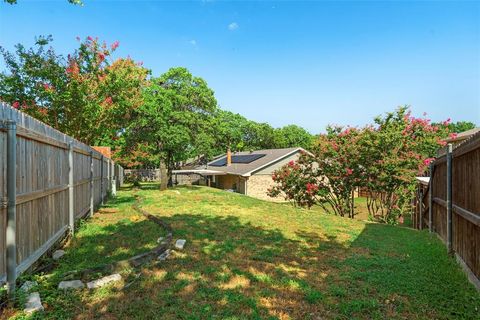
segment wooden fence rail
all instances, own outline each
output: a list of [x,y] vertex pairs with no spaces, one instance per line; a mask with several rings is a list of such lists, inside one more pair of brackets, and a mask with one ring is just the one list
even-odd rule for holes
[[430,179],[428,184],[423,183],[419,185],[416,201],[416,208],[413,218],[413,226],[418,229],[429,228],[431,232],[435,232],[445,242],[448,252],[455,255],[460,261],[476,284],[480,284],[480,156],[480,133],[478,133],[454,148],[448,146],[432,164],[430,171]]
[[[0,283],[8,281],[10,287],[16,276],[27,269],[69,230],[73,233],[75,220],[92,213],[104,200],[112,189],[114,180],[117,186],[123,182],[123,168],[92,148],[3,103],[0,103],[0,201],[0,254]],[[16,133],[9,136],[9,126],[12,124],[16,125]],[[7,150],[14,150],[14,164],[7,162],[12,159]],[[8,192],[8,186],[14,187]],[[13,181],[8,181],[9,174]]]

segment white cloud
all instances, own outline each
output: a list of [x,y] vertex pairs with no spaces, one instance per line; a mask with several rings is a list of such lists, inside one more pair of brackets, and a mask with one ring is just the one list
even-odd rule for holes
[[228,25],[228,29],[231,31],[237,30],[239,27],[238,23],[234,22],[233,22]]
[[188,42],[193,46],[196,46],[197,44],[196,40],[193,39]]

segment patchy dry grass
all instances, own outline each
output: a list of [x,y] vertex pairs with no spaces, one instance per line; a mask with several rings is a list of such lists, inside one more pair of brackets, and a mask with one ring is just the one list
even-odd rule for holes
[[[144,197],[143,209],[161,217],[174,228],[174,237],[188,239],[184,251],[174,252],[165,262],[147,266],[141,270],[125,270],[126,281],[134,281],[128,288],[121,290],[121,283],[92,292],[82,291],[60,295],[55,289],[55,278],[39,278],[41,296],[48,305],[46,312],[37,318],[115,319],[122,318],[145,319],[374,319],[396,318],[401,319],[447,319],[456,318],[473,319],[479,317],[480,296],[470,284],[453,259],[446,255],[444,246],[434,236],[409,229],[340,218],[324,214],[321,210],[303,210],[284,204],[269,203],[244,196],[204,187],[180,187],[162,192],[154,185],[147,185],[138,193]],[[101,220],[99,216],[87,222],[67,251],[67,257],[60,266],[59,271],[112,260],[147,249],[155,243],[155,232],[141,219],[130,219],[137,214],[126,207],[133,202],[132,191],[126,190],[119,193],[124,202],[110,205],[120,210]],[[107,237],[102,235],[106,228],[113,228]],[[95,230],[99,229],[88,236],[82,230]]]

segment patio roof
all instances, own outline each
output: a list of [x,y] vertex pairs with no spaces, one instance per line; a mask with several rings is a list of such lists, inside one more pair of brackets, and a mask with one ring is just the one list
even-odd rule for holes
[[418,181],[422,184],[424,185],[428,185],[430,180],[430,177],[416,177],[417,181]]
[[214,170],[204,169],[186,169],[184,170],[173,170],[172,173],[175,174],[191,174],[210,175],[225,175],[228,173],[226,172]]

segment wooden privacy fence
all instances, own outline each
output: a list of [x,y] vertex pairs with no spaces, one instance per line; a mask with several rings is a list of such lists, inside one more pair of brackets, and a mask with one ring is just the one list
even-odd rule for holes
[[426,183],[420,184],[416,201],[416,208],[413,218],[414,227],[418,229],[429,228],[431,232],[436,232],[446,244],[449,253],[455,254],[475,277],[474,281],[478,282],[480,278],[480,133],[473,136],[453,149],[451,145],[430,165],[430,180]]
[[123,169],[108,158],[86,145],[5,104],[0,103],[0,258],[0,283],[7,280],[9,290],[14,290],[16,276],[26,270],[58,240],[69,230],[73,233],[75,220],[93,213],[95,208],[101,204],[114,186],[114,181],[121,183],[123,179]]

